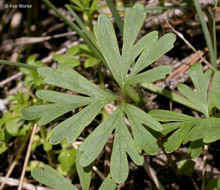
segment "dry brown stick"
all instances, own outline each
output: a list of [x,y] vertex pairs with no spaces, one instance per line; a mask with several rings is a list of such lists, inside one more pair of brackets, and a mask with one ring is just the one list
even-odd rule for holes
[[31,151],[32,144],[34,139],[34,136],[36,132],[37,127],[37,123],[35,123],[33,128],[32,131],[30,139],[28,146],[27,152],[26,154],[24,163],[21,176],[19,183],[18,190],[21,190],[22,188],[22,186],[26,170],[26,169],[29,159]]
[[12,163],[10,166],[4,179],[6,180],[2,182],[0,188],[0,190],[2,190],[4,188],[5,182],[10,176],[18,162],[21,157],[21,155],[22,155],[24,151],[28,140],[30,135],[30,133],[28,133],[25,138],[24,141],[23,141],[21,146],[20,149],[19,149],[14,161]]
[[163,186],[159,180],[156,175],[156,171],[152,168],[151,167],[146,161],[145,159],[143,166],[146,172],[150,178],[151,178],[155,185],[158,190],[165,190],[164,186]]
[[[0,177],[0,183],[2,183],[6,184],[10,186],[18,186],[19,182],[19,180],[17,179],[12,178]],[[23,188],[27,190],[49,190],[43,187],[37,186],[27,183],[24,182],[23,184]]]
[[14,80],[23,75],[23,73],[21,72],[20,72],[16,73],[16,74],[11,76],[6,79],[1,81],[0,83],[0,87],[2,87],[6,84],[12,81],[13,80]]
[[[172,27],[167,18],[167,15],[166,17],[166,21],[171,30],[185,42],[188,47],[189,45],[190,49],[192,49],[195,53],[199,53],[198,52],[191,43],[187,40],[185,38],[182,33],[179,32]],[[201,59],[211,70],[215,71],[215,69],[208,61],[204,59],[204,57],[198,54],[198,55]]]
[[200,55],[203,55],[203,52],[199,50],[198,53],[191,54],[191,55],[187,57],[180,61],[181,62],[185,64],[182,64],[169,75],[165,80],[165,82],[168,82],[170,79],[175,78],[176,78],[184,73],[189,69],[192,64],[200,59]]
[[206,168],[207,162],[208,148],[209,148],[208,145],[204,145],[204,149],[203,164],[202,179],[202,186],[201,190],[205,190],[205,188],[206,182],[205,184],[206,178]]

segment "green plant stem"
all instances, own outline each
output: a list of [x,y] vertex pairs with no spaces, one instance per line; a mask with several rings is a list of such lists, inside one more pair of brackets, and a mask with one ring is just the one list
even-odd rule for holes
[[[46,138],[46,130],[45,126],[41,126],[40,128],[40,132],[41,136],[45,142]],[[52,156],[50,151],[46,151],[46,152],[48,159],[49,165],[52,166],[53,165]]]
[[202,112],[197,107],[185,98],[182,96],[176,94],[176,93],[169,91],[171,90],[164,89],[158,86],[151,83],[145,83],[141,84],[141,86],[148,90],[166,97],[172,100],[173,101],[188,107],[197,111]]
[[141,98],[140,97],[136,92],[131,86],[127,86],[126,85],[125,92],[130,99],[136,104],[139,105],[141,102]]
[[13,66],[23,67],[26,68],[36,70],[37,68],[37,67],[30,65],[18,62],[13,62],[6,60],[0,60],[0,64],[8,65]]
[[74,18],[76,22],[83,31],[88,38],[90,39],[94,46],[96,46],[97,49],[97,47],[96,40],[93,35],[89,32],[85,25],[81,20],[77,14],[75,12],[69,5],[65,5],[65,6],[68,10],[70,13]]
[[194,177],[190,176],[190,179],[193,184],[193,186],[194,186],[196,190],[200,190],[197,184],[193,178]]
[[87,44],[94,52],[105,65],[106,65],[105,59],[103,57],[95,45],[92,43],[90,38],[83,33],[79,27],[63,15],[49,0],[42,0],[45,4],[53,10],[59,17],[63,19],[63,21],[67,24],[75,31],[76,31],[79,36],[82,37]]
[[218,0],[216,0],[215,5],[213,9],[213,25],[212,23],[213,29],[212,28],[213,34],[213,40],[214,52],[215,58],[217,61],[217,47],[216,32],[216,17],[215,19],[216,15],[216,8],[218,4]]
[[212,43],[208,28],[206,23],[200,6],[198,2],[198,0],[193,0],[194,4],[195,7],[197,12],[200,19],[201,24],[204,34],[207,45],[209,50],[209,55],[211,64],[216,70],[217,66],[217,65],[214,52]]
[[118,12],[112,0],[106,0],[106,2],[109,8],[110,9],[113,16],[118,26],[121,33],[122,35],[123,33],[123,21]]

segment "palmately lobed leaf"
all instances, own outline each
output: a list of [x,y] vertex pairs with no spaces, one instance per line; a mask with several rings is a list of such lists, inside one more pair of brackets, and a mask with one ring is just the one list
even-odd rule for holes
[[131,75],[134,75],[138,73],[151,64],[158,59],[163,55],[173,48],[174,45],[173,45],[176,39],[176,36],[172,33],[168,33],[163,36],[151,46],[151,47],[144,50],[138,59],[133,69],[132,70]]
[[70,183],[60,174],[55,170],[49,166],[44,164],[43,169],[37,168],[33,170],[32,171],[31,173],[34,178],[41,183],[48,186],[56,189],[57,190],[77,190],[77,188]]
[[83,167],[80,165],[80,161],[82,154],[79,150],[78,148],[76,155],[76,166],[78,175],[80,180],[80,185],[81,183],[82,190],[89,190],[90,182],[91,182],[92,172],[93,163],[87,166],[88,167]]
[[157,139],[142,125],[142,121],[138,119],[137,115],[133,114],[132,109],[129,109],[129,106],[125,107],[125,112],[128,118],[132,131],[133,136],[139,152],[141,153],[143,149],[146,153],[153,155],[152,154],[158,153],[159,148],[157,144]]
[[190,130],[194,125],[194,123],[189,121],[190,122],[182,122],[182,126],[181,124],[178,129],[169,137],[168,138],[164,144],[165,151],[168,153],[170,153],[174,151],[179,148],[187,134],[188,134]]
[[[98,126],[96,128],[91,135],[89,135],[80,147],[80,149],[78,150],[82,151],[82,154],[80,159],[80,163],[82,166],[86,166],[93,162],[95,160],[102,150],[108,139],[110,135],[114,129],[118,124],[119,117],[121,112],[120,108],[117,108],[111,115],[110,114],[106,120],[105,120]],[[95,146],[95,150],[94,148]]]
[[172,71],[172,69],[171,67],[166,65],[167,66],[160,66],[149,70],[139,74],[135,75],[130,75],[127,80],[126,83],[127,85],[143,83],[148,83],[156,81],[162,79],[168,74]]
[[196,118],[186,115],[187,114],[178,113],[166,110],[162,110],[158,109],[159,110],[153,110],[149,112],[149,116],[150,114],[151,116],[159,121],[165,122],[174,121],[191,121],[195,119]]
[[98,98],[96,97],[102,98],[107,96],[111,96],[113,97],[114,96],[110,94],[101,89],[81,75],[72,69],[68,67],[62,66],[57,70],[50,68],[39,68],[38,71],[40,75],[44,78],[44,82],[48,84],[63,88],[70,90],[93,97]]
[[218,71],[216,71],[213,78],[211,90],[210,96],[213,103],[220,111],[220,87],[219,89],[220,85],[220,72]]
[[211,102],[209,98],[207,98],[208,96],[208,88],[210,80],[211,74],[212,74],[211,70],[207,70],[204,74],[203,71],[203,69],[201,63],[194,63],[190,69],[189,72],[190,78],[191,78],[193,83],[196,90],[196,92],[194,92],[191,88],[184,84],[182,84],[178,85],[178,90],[190,101],[198,107],[199,107],[202,113],[207,117],[209,116],[210,106],[211,108]]
[[126,153],[130,156],[133,161],[138,165],[142,165],[144,160],[143,159],[143,158],[139,153],[137,148],[124,122],[124,115],[121,111],[117,127],[116,126],[115,132],[115,136],[114,140],[113,149],[111,157],[111,164],[110,169],[111,175],[114,181],[118,183],[120,183],[124,182],[127,178],[129,171],[129,169],[127,157]]
[[188,134],[186,138],[186,142],[191,141],[200,140],[198,139],[203,139],[204,144],[205,143],[208,143],[215,142],[215,141],[220,139],[220,118],[204,118],[206,119],[201,119],[192,129]]
[[90,124],[95,118],[99,113],[104,106],[112,100],[106,99],[108,100],[99,101],[101,100],[95,101],[93,102],[81,110],[81,111],[69,118],[57,125],[52,131],[52,135],[50,139],[50,143],[52,144],[56,144],[60,143],[63,139],[67,139],[67,143],[71,143],[79,136],[86,126]]
[[70,111],[79,107],[84,106],[92,102],[92,98],[88,97],[84,97],[76,95],[71,95],[59,92],[57,92],[49,90],[38,90],[36,94],[39,98],[44,100],[47,101],[55,103],[53,104],[37,105],[31,106],[23,110],[22,115],[24,119],[30,120],[34,120],[40,118],[39,122],[37,123],[41,126],[44,125],[52,121],[58,117]]
[[97,41],[97,43],[106,61],[108,66],[112,73],[112,74],[120,86],[121,84],[121,82],[119,70],[118,68],[121,66],[119,66],[120,54],[118,44],[116,37],[114,28],[108,16],[104,14],[101,14],[98,18],[98,24],[95,26],[94,30]]

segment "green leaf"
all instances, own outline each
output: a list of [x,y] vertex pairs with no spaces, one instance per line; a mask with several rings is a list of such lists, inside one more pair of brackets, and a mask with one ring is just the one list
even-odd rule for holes
[[143,163],[143,157],[139,154],[134,142],[124,122],[124,117],[123,113],[120,113],[120,117],[118,123],[118,124],[115,130],[115,137],[114,141],[112,154],[111,159],[111,164],[110,169],[111,175],[114,181],[118,183],[121,183],[125,181],[128,175],[129,170],[127,157],[126,152],[137,165],[142,165]]
[[18,118],[10,118],[12,119],[8,121],[6,125],[6,129],[9,134],[13,136],[16,136],[17,135],[19,130],[19,126],[17,124],[19,120]]
[[97,43],[106,61],[108,66],[111,71],[113,76],[120,86],[121,86],[121,80],[119,76],[119,66],[120,54],[118,45],[114,29],[112,24],[108,16],[103,14],[101,14],[98,18],[98,23],[95,27],[94,30],[97,41]]
[[196,92],[195,92],[189,87],[183,84],[178,85],[178,90],[190,101],[202,110],[201,111],[207,118],[209,115],[209,113],[210,101],[208,101],[207,96],[209,83],[211,75],[211,70],[206,71],[203,75],[202,65],[199,63],[194,63],[190,70],[189,71],[190,78],[191,78],[196,89]]
[[[120,108],[117,108],[112,114],[97,127],[96,128],[91,135],[89,135],[80,147],[79,151],[83,152],[80,159],[80,165],[82,166],[86,166],[93,162],[98,156],[100,152],[101,152],[109,137],[113,130],[118,124],[119,120]],[[95,150],[94,148],[95,146]]]
[[194,141],[199,139],[203,139],[203,142],[206,143],[210,143],[220,139],[220,126],[219,128],[220,122],[220,118],[207,118],[205,119],[201,119],[196,125],[188,134],[186,138],[186,141]]
[[93,97],[98,97],[113,96],[101,89],[81,75],[68,67],[62,66],[64,67],[61,67],[57,70],[50,68],[39,68],[38,71],[41,76],[43,76],[44,80],[44,82],[48,84],[53,85],[75,91],[79,93],[87,95]]
[[71,56],[60,54],[56,54],[54,55],[53,56],[53,60],[57,61],[59,64],[65,64],[67,66],[71,67],[75,66],[79,66],[80,64],[79,57],[77,56]]
[[87,68],[95,66],[99,64],[100,62],[100,60],[96,58],[92,57],[88,58],[84,63],[84,67]]
[[122,52],[126,51],[132,47],[133,46],[139,32],[146,16],[143,5],[139,4],[137,4],[132,7],[133,8],[128,8],[125,13],[123,33],[123,45]]
[[174,121],[190,121],[196,119],[192,117],[181,113],[178,113],[166,110],[162,110],[158,109],[159,110],[153,110],[149,112],[149,116],[150,115],[154,118],[159,121],[165,122]]
[[179,126],[179,127],[167,140],[164,144],[165,150],[168,153],[170,153],[176,150],[177,149],[178,149],[182,142],[185,137],[192,127],[193,127],[194,123],[192,122],[183,122],[181,126]]
[[220,83],[220,72],[216,71],[213,78],[211,90],[210,96],[211,94],[211,99],[214,105],[220,110],[220,87],[219,89]]
[[92,172],[93,163],[86,167],[83,167],[80,165],[80,161],[82,154],[83,153],[78,150],[76,156],[76,166],[78,175],[80,179],[80,183],[82,187],[82,190],[89,190],[90,182],[91,182]]
[[140,153],[143,149],[146,153],[150,154],[154,154],[158,152],[159,148],[157,144],[157,139],[142,125],[142,121],[138,119],[137,115],[135,115],[131,107],[125,105],[125,112],[128,118],[129,122],[130,123],[135,142]]
[[195,162],[192,160],[180,160],[182,161],[178,162],[177,167],[178,165],[178,171],[177,171],[179,175],[181,175],[190,176],[188,177],[192,176],[193,170],[194,172]]
[[41,183],[45,185],[56,189],[57,190],[64,190],[62,189],[69,190],[77,190],[77,188],[73,186],[73,185],[68,182],[67,181],[64,177],[55,170],[49,166],[48,165],[44,165],[42,169],[38,168],[34,169],[31,173],[34,179],[35,179]]
[[8,144],[5,142],[0,142],[0,154],[1,154],[7,150],[8,148]]
[[135,75],[130,75],[127,80],[126,83],[128,85],[142,83],[148,83],[156,81],[162,79],[169,73],[173,70],[172,69],[170,66],[161,66],[154,68],[139,74]]
[[108,174],[108,175],[103,182],[99,188],[99,190],[115,190],[117,186],[117,185],[113,180],[110,174]]
[[218,183],[218,179],[213,178],[209,180],[205,188],[205,190],[219,190],[219,187],[217,183]]
[[[120,62],[122,69],[121,68],[122,75],[124,75],[126,76],[130,66],[134,62],[137,57],[144,49],[148,49],[157,41],[158,37],[158,32],[156,31],[154,31],[147,34],[143,37],[135,44],[131,47],[124,48],[122,51],[122,56]],[[125,32],[125,29],[124,30]]]
[[182,126],[182,122],[173,122],[169,123],[163,124],[162,123],[163,129],[161,132],[162,135],[165,135],[177,129]]
[[163,129],[160,123],[148,114],[140,109],[136,107],[129,104],[125,104],[125,109],[126,111],[131,113],[135,118],[136,116],[136,120],[137,120],[141,121],[139,122],[146,125],[154,130],[159,131],[161,131]]
[[79,96],[77,95],[71,95],[59,92],[57,92],[49,90],[38,90],[36,94],[38,97],[42,99],[50,102],[54,102],[54,104],[38,105],[31,106],[24,109],[22,113],[21,113],[24,119],[30,120],[34,120],[40,118],[41,118],[38,123],[41,126],[46,124],[52,121],[58,117],[70,111],[79,107],[84,106],[92,102],[92,98]]
[[101,101],[99,100],[93,102],[87,106],[78,113],[74,115],[66,120],[57,125],[52,131],[52,136],[50,140],[50,143],[54,144],[58,144],[60,142],[65,138],[66,138],[68,143],[72,143],[81,133],[85,127],[91,123],[101,110],[109,101],[110,100],[105,100]]
[[171,49],[173,48],[173,43],[175,42],[176,38],[176,37],[173,33],[169,33],[163,36],[149,48],[145,49],[138,59],[131,73],[133,75],[137,74],[139,72],[151,64],[167,52]]
[[74,169],[73,168],[73,167],[75,163],[75,159],[74,158],[76,154],[76,150],[72,148],[73,149],[68,150],[66,149],[61,151],[61,152],[58,157],[58,161],[60,162],[60,169],[61,169],[63,174],[66,175],[68,175],[69,171]]
[[200,140],[192,141],[188,149],[188,153],[190,153],[191,157],[191,158],[195,158],[199,156],[201,154],[203,147],[203,143],[201,139]]

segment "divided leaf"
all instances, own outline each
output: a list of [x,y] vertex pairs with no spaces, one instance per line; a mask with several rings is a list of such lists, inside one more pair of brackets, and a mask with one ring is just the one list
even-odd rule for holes
[[207,96],[209,83],[211,75],[211,70],[206,71],[203,75],[202,65],[199,63],[194,63],[189,71],[189,73],[190,77],[193,82],[196,92],[194,92],[191,88],[184,84],[182,84],[178,85],[178,90],[190,101],[198,107],[200,108],[202,113],[207,117],[209,116],[209,109],[211,105],[209,104],[211,103],[208,98]]
[[82,190],[89,190],[90,182],[91,182],[92,172],[92,168],[93,164],[91,164],[86,167],[82,167],[80,164],[80,159],[82,155],[82,153],[78,150],[76,154],[76,165],[77,171],[80,181],[81,187],[82,185]]
[[131,73],[131,75],[135,75],[151,64],[163,55],[173,48],[173,43],[175,42],[176,38],[176,36],[172,33],[168,33],[163,36],[151,46],[151,47],[144,50],[138,59]]
[[60,174],[54,169],[47,165],[45,165],[44,164],[43,169],[37,168],[33,170],[32,171],[31,173],[34,178],[41,183],[48,186],[56,189],[57,190],[64,190],[62,189],[69,190],[77,190],[77,188],[71,184]]
[[195,118],[181,113],[178,113],[166,110],[162,110],[158,109],[159,110],[153,110],[149,112],[149,116],[150,115],[154,118],[159,121],[165,122],[174,121],[188,121],[195,120]]
[[28,120],[32,120],[40,118],[39,122],[37,123],[41,126],[44,125],[52,121],[58,117],[70,111],[79,107],[84,106],[92,102],[92,98],[79,96],[77,95],[71,95],[59,92],[57,92],[49,90],[38,90],[36,94],[38,98],[42,99],[46,101],[53,102],[54,104],[37,105],[31,106],[25,109],[22,113],[23,118]]
[[211,99],[214,105],[220,110],[220,87],[219,89],[220,85],[220,72],[218,71],[216,71],[213,78],[211,91],[210,95],[211,93]]
[[186,138],[186,142],[191,141],[200,140],[198,139],[203,139],[203,142],[206,143],[210,143],[220,139],[220,118],[204,118],[206,119],[201,119],[193,128],[188,134]]
[[48,84],[63,88],[77,92],[83,94],[93,97],[98,97],[100,98],[112,96],[112,95],[108,93],[101,89],[81,75],[72,69],[68,67],[62,66],[57,70],[50,68],[39,68],[38,71],[40,75],[44,78],[44,82]]
[[156,81],[162,79],[169,73],[172,71],[171,67],[166,65],[167,66],[160,66],[149,70],[144,72],[137,75],[130,75],[130,77],[128,77],[126,84],[128,85],[142,83],[148,83]]
[[100,187],[99,186],[99,190],[107,190],[105,189],[111,190],[115,190],[117,186],[117,185],[113,180],[110,174],[108,174],[108,175],[104,180]]
[[[138,117],[139,117],[138,112],[133,112],[134,109],[137,109],[132,106],[127,104],[125,104],[125,112],[127,116],[130,123],[135,142],[140,153],[141,153],[142,150],[149,154],[154,154],[158,152],[159,148],[157,144],[157,139],[141,124],[143,124],[142,120],[139,120]],[[152,117],[151,119],[153,120]]]
[[81,111],[69,118],[57,125],[52,131],[52,135],[50,139],[50,143],[54,144],[58,144],[60,142],[65,138],[66,138],[68,143],[71,143],[79,136],[86,126],[90,124],[99,113],[101,110],[109,101],[96,101],[83,108]]
[[182,122],[182,125],[169,137],[168,138],[166,142],[164,144],[165,151],[168,153],[170,153],[174,151],[179,148],[183,141],[185,137],[193,126],[194,126],[194,123],[192,122]]
[[[112,114],[97,127],[96,128],[91,135],[89,135],[80,147],[80,149],[79,149],[82,153],[80,161],[80,165],[85,166],[89,165],[91,163],[95,160],[102,150],[108,139],[110,135],[114,129],[118,124],[119,117],[120,113],[120,108],[117,108]],[[94,148],[95,146],[95,150]]]
[[121,81],[119,75],[119,66],[120,54],[117,39],[116,37],[114,28],[108,16],[104,14],[101,14],[98,18],[98,23],[95,27],[94,30],[97,41],[97,43],[106,61],[108,66],[112,73],[115,79],[118,83],[120,85],[121,85]]
[[142,165],[144,160],[143,159],[143,158],[139,153],[131,136],[124,122],[124,117],[123,113],[120,113],[120,118],[119,116],[118,124],[115,130],[115,136],[111,158],[111,163],[110,170],[112,177],[115,182],[120,183],[124,182],[127,178],[129,170],[128,162],[126,153],[130,156],[133,161],[138,165]]
[[161,131],[163,129],[160,123],[155,119],[145,112],[138,108],[129,104],[125,104],[125,109],[126,113],[130,113],[129,112],[135,117],[136,117],[136,121],[137,120],[141,123],[146,125],[156,131]]

